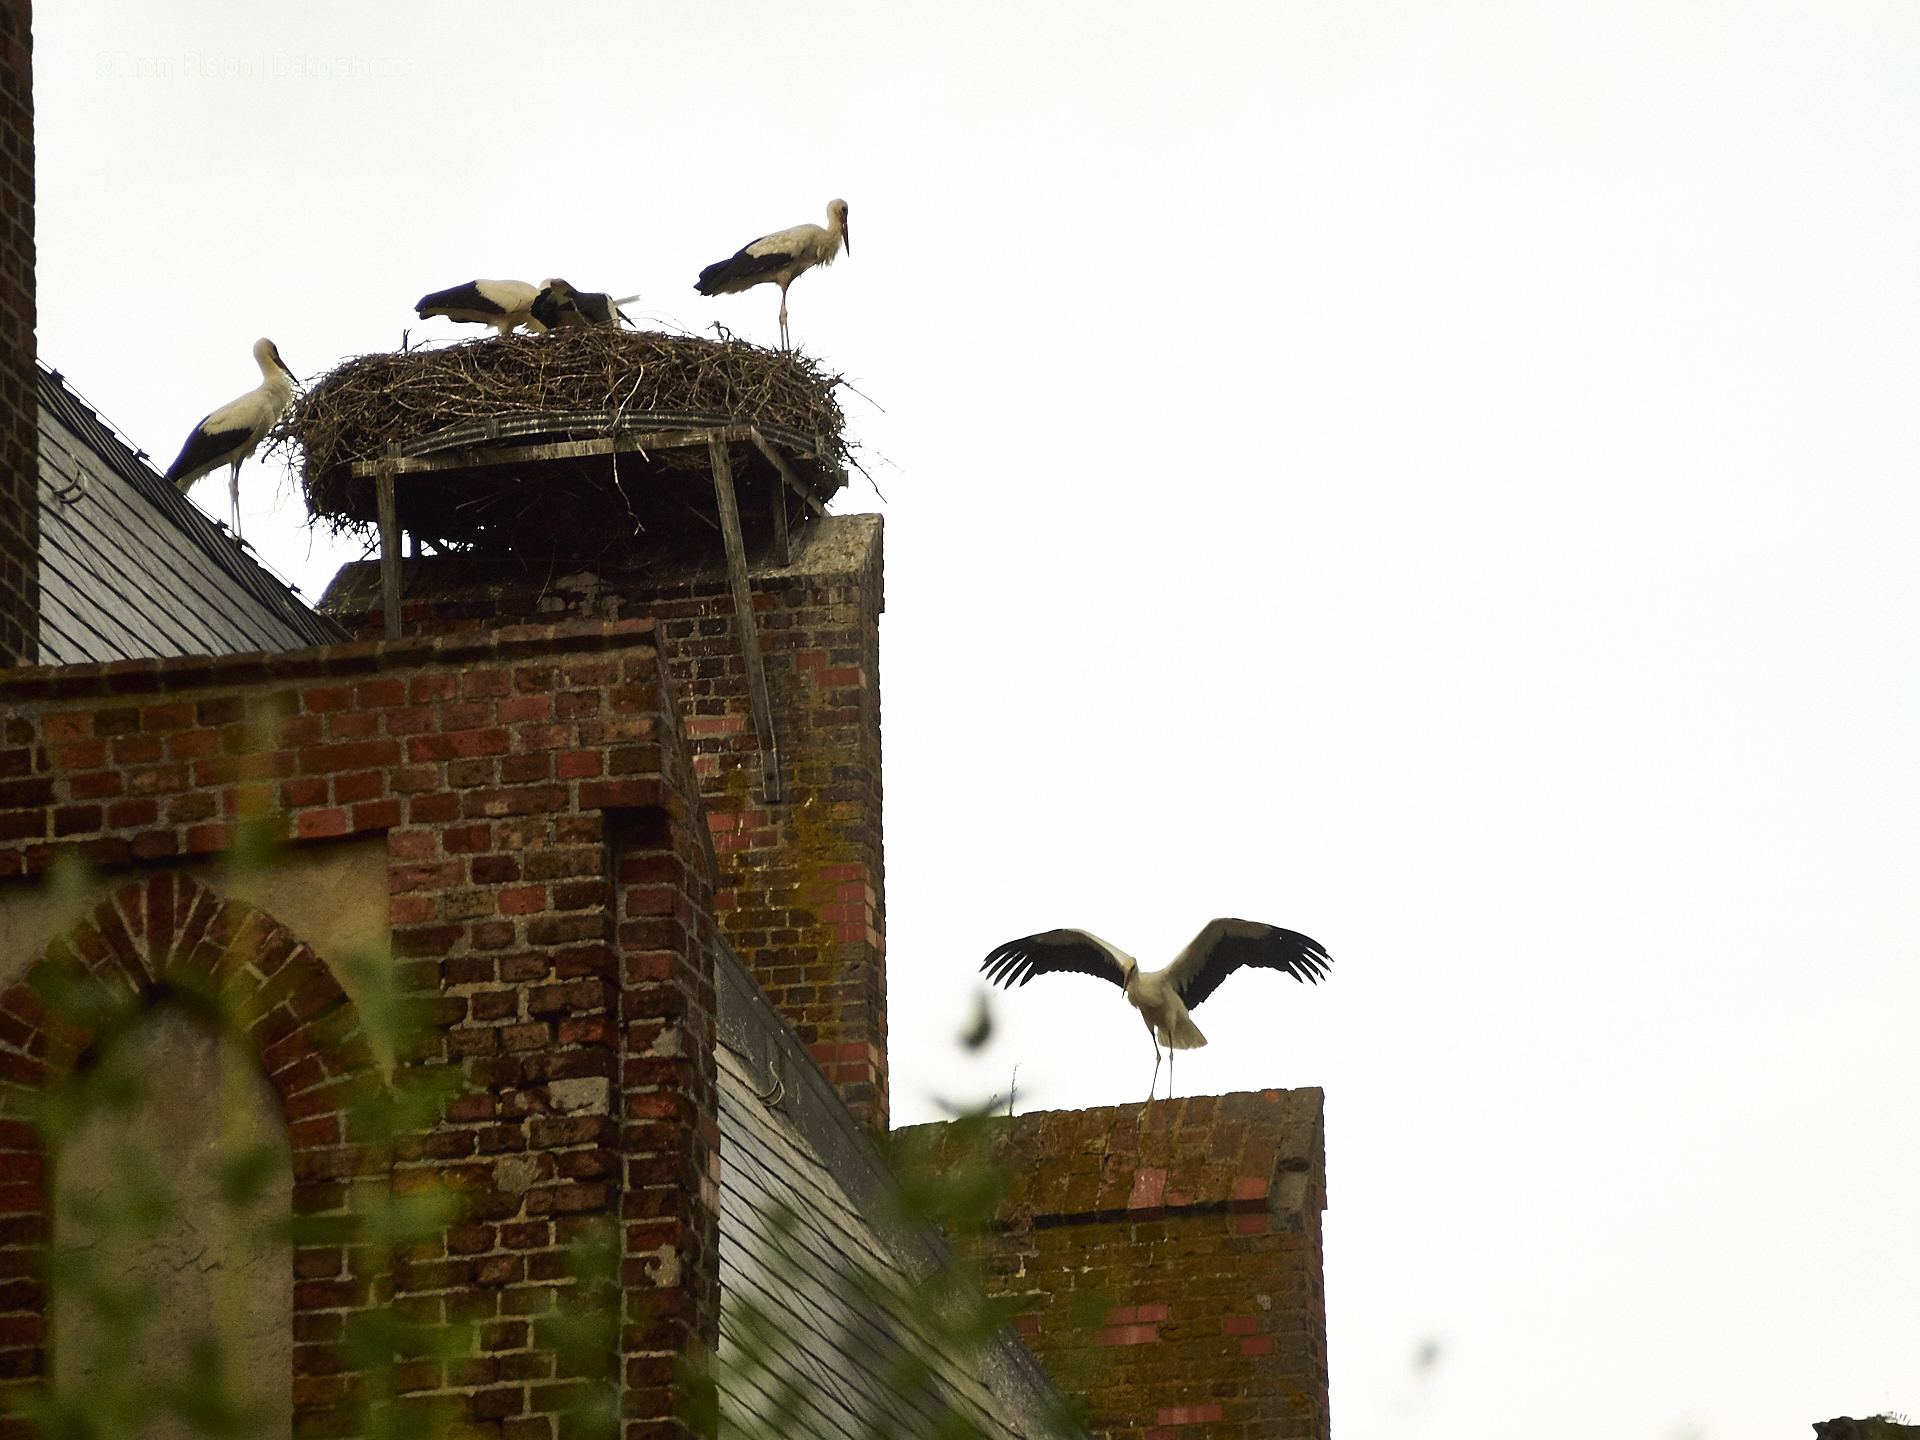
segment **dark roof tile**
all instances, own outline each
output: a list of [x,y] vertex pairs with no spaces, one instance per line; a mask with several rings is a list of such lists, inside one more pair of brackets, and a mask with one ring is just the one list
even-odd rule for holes
[[72,664],[182,655],[291,650],[344,640],[345,632],[309,607],[251,558],[132,449],[52,371],[39,372],[39,467],[42,608],[39,658],[43,664]]
[[[940,1241],[898,1219],[891,1203],[894,1183],[882,1160],[803,1046],[732,952],[722,949],[717,971],[722,1152],[721,1270],[724,1293],[722,1355],[740,1343],[728,1317],[745,1300],[778,1332],[796,1412],[782,1415],[779,1396],[728,1393],[728,1403],[755,1411],[763,1425],[798,1440],[877,1432],[901,1436],[930,1433],[926,1415],[905,1411],[874,1357],[884,1355],[903,1317],[877,1298],[872,1279],[907,1287],[926,1279],[942,1259]],[[956,1413],[989,1440],[1048,1435],[1056,1400],[1049,1380],[1010,1329],[986,1346],[973,1371],[951,1356],[935,1360],[942,1391]]]

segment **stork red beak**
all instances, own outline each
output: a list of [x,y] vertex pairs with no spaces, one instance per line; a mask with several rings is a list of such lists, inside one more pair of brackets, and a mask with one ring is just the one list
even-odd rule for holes
[[843,245],[849,256],[851,252],[850,235],[850,226],[848,222],[844,220],[842,222],[842,235]]

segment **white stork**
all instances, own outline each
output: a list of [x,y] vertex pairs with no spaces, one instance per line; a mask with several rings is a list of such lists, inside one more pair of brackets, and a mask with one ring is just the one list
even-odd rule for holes
[[533,317],[533,306],[540,292],[535,286],[516,280],[479,279],[420,298],[415,307],[419,318],[424,319],[438,315],[460,322],[492,325],[503,336],[522,324],[539,333],[547,328]]
[[544,329],[583,328],[594,326],[618,326],[625,318],[618,306],[636,299],[637,295],[615,299],[605,292],[580,292],[563,279],[548,278],[531,304],[531,313]]
[[[1231,918],[1210,920],[1166,968],[1144,973],[1135,958],[1085,929],[1053,929],[997,946],[981,966],[992,984],[1025,985],[1034,975],[1067,971],[1093,975],[1121,986],[1129,1003],[1139,1011],[1153,1039],[1156,1059],[1153,1085],[1157,1085],[1162,1044],[1169,1052],[1202,1047],[1209,1043],[1190,1018],[1189,1010],[1204,1001],[1230,974],[1244,966],[1284,971],[1299,980],[1317,982],[1333,962],[1323,947],[1307,936],[1272,925]],[[1172,1053],[1168,1053],[1169,1097],[1172,1089]]]
[[741,292],[763,283],[778,283],[781,293],[780,325],[783,349],[789,348],[787,298],[788,287],[800,275],[816,265],[830,265],[844,245],[850,255],[847,202],[836,198],[827,205],[828,227],[804,224],[756,239],[727,260],[708,266],[701,272],[695,289],[702,295],[711,296]]
[[255,341],[252,354],[263,374],[262,385],[209,414],[193,430],[165,476],[184,495],[198,479],[224,465],[230,465],[229,492],[235,538],[240,536],[238,476],[242,463],[251,456],[292,400],[294,382],[273,342],[264,338]]

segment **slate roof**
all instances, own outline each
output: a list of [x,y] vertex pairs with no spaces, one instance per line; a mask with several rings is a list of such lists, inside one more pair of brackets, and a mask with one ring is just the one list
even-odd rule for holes
[[182,655],[288,651],[350,638],[339,627],[307,606],[168,483],[65,384],[60,374],[41,365],[39,372],[39,461],[41,597],[39,664],[54,665]]
[[[748,1299],[781,1338],[786,1367],[750,1394],[727,1390],[724,1402],[753,1412],[763,1428],[791,1437],[931,1434],[927,1417],[913,1413],[862,1357],[887,1350],[902,1322],[856,1281],[861,1271],[907,1286],[934,1270],[943,1257],[936,1238],[890,1217],[891,1174],[816,1065],[737,958],[724,948],[717,971],[722,1171],[721,1267],[723,1296],[722,1360],[740,1353],[739,1303]],[[1008,1328],[968,1372],[949,1355],[936,1361],[944,1393],[956,1411],[988,1438],[1051,1436],[1056,1392],[1031,1354]],[[789,1414],[782,1414],[782,1380],[791,1381]]]

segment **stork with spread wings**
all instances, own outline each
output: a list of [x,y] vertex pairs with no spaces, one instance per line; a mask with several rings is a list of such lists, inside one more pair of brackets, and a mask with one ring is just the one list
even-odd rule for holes
[[[1333,962],[1324,948],[1310,937],[1277,926],[1233,918],[1217,918],[1209,921],[1169,965],[1157,971],[1142,971],[1133,956],[1086,930],[1063,927],[998,945],[981,965],[990,982],[1012,988],[1042,973],[1071,972],[1092,975],[1116,983],[1139,1012],[1153,1039],[1156,1058],[1153,1085],[1157,1085],[1162,1045],[1170,1051],[1203,1047],[1207,1042],[1188,1012],[1211,995],[1230,974],[1245,966],[1277,970],[1316,984]],[[1168,1058],[1171,1097],[1173,1060]]]

